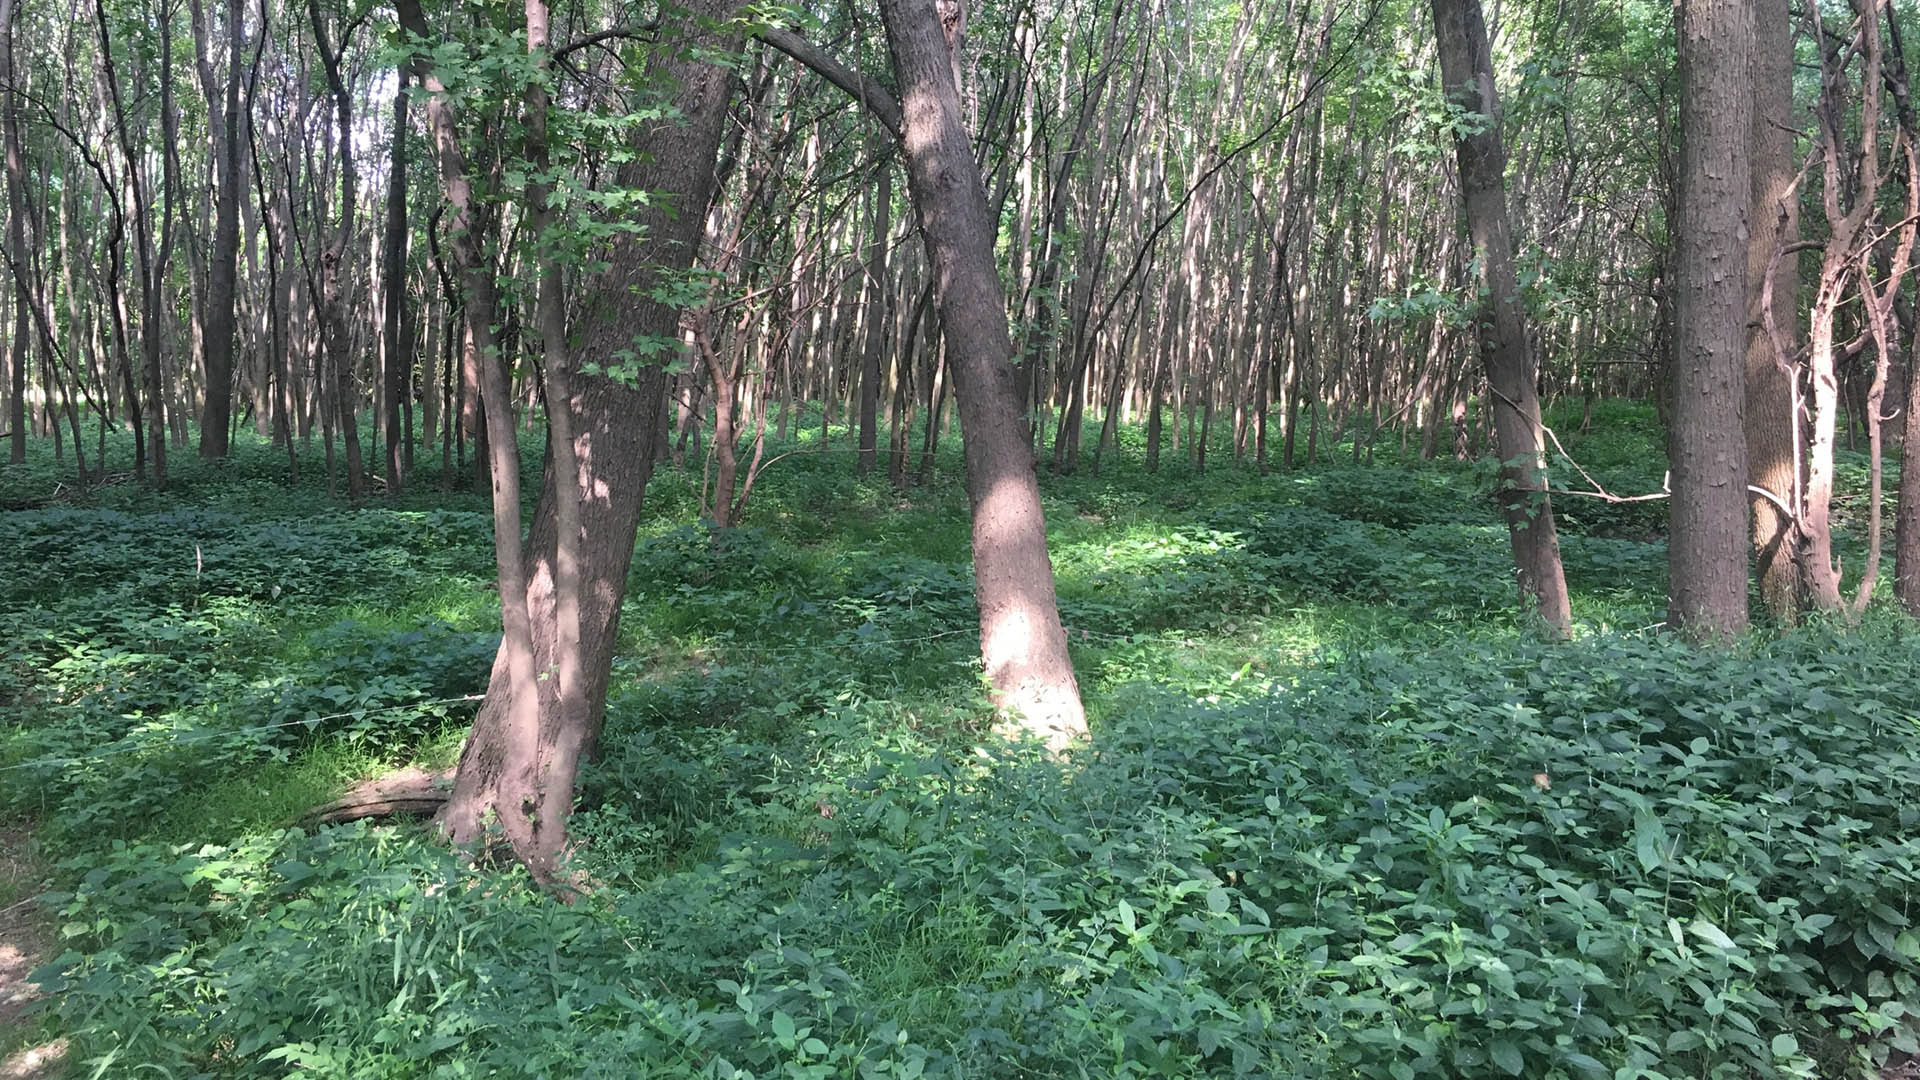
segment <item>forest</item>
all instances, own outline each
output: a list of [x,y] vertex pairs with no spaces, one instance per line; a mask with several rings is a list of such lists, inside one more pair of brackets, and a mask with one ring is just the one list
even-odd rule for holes
[[121,1077],[1298,1078],[1622,1080],[1920,1077],[1920,624],[1920,125],[1908,74],[1909,0],[520,0],[0,0],[0,444],[0,1080]]

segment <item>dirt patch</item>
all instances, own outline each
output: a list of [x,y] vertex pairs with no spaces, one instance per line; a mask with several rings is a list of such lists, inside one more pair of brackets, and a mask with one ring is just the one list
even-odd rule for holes
[[64,1040],[45,1041],[30,1034],[36,1022],[25,1014],[29,1005],[40,997],[37,988],[27,980],[32,971],[52,957],[56,943],[52,918],[37,901],[44,884],[44,869],[34,856],[30,835],[24,828],[0,826],[0,1080],[49,1080],[62,1074],[66,1047]]

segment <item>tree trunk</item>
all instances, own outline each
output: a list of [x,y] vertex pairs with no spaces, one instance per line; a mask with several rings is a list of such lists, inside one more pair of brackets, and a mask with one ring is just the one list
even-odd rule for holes
[[1669,454],[1671,465],[1669,624],[1696,638],[1729,638],[1747,628],[1747,458],[1743,427],[1748,275],[1738,260],[1749,252],[1748,218],[1753,198],[1748,155],[1754,120],[1749,69],[1754,6],[1750,0],[1683,0],[1676,10],[1681,78],[1681,152]]
[[892,163],[882,143],[882,156],[865,293],[865,312],[866,326],[859,411],[859,435],[856,474],[868,475],[877,465],[878,404],[884,375],[884,361],[887,342],[887,330],[892,320],[893,294],[887,275],[887,264],[892,194]]
[[333,404],[345,447],[349,497],[357,501],[364,494],[364,471],[357,427],[358,396],[341,278],[351,245],[355,214],[355,171],[353,155],[352,98],[342,76],[342,61],[354,23],[346,24],[337,52],[330,42],[317,0],[308,0],[312,30],[331,95],[338,132],[340,218],[332,237],[319,256],[320,321],[328,370],[333,379]]
[[[662,366],[631,367],[618,357],[630,353],[636,336],[675,337],[681,313],[654,296],[663,280],[689,267],[701,233],[730,87],[729,70],[702,57],[724,56],[734,46],[709,36],[698,49],[660,51],[643,77],[647,85],[673,86],[673,119],[658,122],[635,136],[648,151],[621,165],[617,185],[656,194],[638,222],[644,229],[619,236],[578,307],[574,354],[625,378],[581,374],[573,380],[570,416],[580,492],[578,685],[570,708],[560,707],[555,679],[536,682],[538,735],[528,739],[506,642],[496,658],[489,689],[462,755],[452,795],[438,819],[456,845],[480,841],[488,815],[541,815],[530,848],[515,853],[538,873],[564,850],[564,817],[573,795],[573,776],[554,755],[558,746],[580,758],[591,753],[600,725],[642,497],[652,471],[667,377]],[[557,535],[555,462],[550,459],[539,504],[524,546],[526,592],[534,670],[556,667],[560,616],[556,606]],[[689,26],[708,26],[731,11],[729,0],[696,0],[688,14]],[[521,794],[515,785],[531,766],[527,754],[537,754],[537,799],[532,807],[509,803]],[[427,26],[416,0],[400,0],[402,26],[424,40]],[[416,54],[415,75],[426,75],[426,59]]]
[[[1895,563],[1893,587],[1895,598],[1909,614],[1920,618],[1920,312],[1903,306],[1904,300],[1895,295],[1895,311],[1906,311],[1902,328],[1906,336],[1905,392],[1902,422],[1901,477],[1895,516]],[[1920,139],[1920,117],[1916,117],[1908,85],[1904,44],[1897,9],[1890,6],[1885,14],[1890,47],[1885,61],[1894,90],[1900,123],[1912,154],[1914,140]]]
[[[245,0],[228,0],[226,24],[227,65],[224,86],[214,79],[210,60],[202,59],[201,77],[208,101],[216,186],[214,223],[201,322],[203,327],[204,399],[198,452],[203,459],[222,459],[229,453],[236,330],[236,293],[240,237],[239,216],[244,187],[241,177],[241,157],[242,5]],[[193,8],[195,28],[199,30],[204,23],[197,3]]]
[[14,323],[10,345],[10,379],[6,425],[10,435],[9,462],[16,464],[26,461],[27,418],[25,409],[30,328],[31,297],[27,273],[27,254],[24,162],[19,127],[19,96],[14,80],[13,49],[18,8],[12,0],[0,0],[0,91],[0,107],[4,107],[4,147],[8,217],[6,232],[7,258],[13,283]]
[[[1752,57],[1751,184],[1751,236],[1748,249],[1748,321],[1745,372],[1745,431],[1749,484],[1772,493],[1778,501],[1756,494],[1751,497],[1754,551],[1762,601],[1776,622],[1794,622],[1799,592],[1790,512],[1796,490],[1793,401],[1789,380],[1765,321],[1770,317],[1784,341],[1798,340],[1795,295],[1799,284],[1795,257],[1775,258],[1775,251],[1798,239],[1799,200],[1792,196],[1794,135],[1791,127],[1793,40],[1787,0],[1753,0],[1754,46]],[[1772,302],[1762,309],[1763,284],[1773,266]]]
[[1431,0],[1443,80],[1451,101],[1486,120],[1479,132],[1460,131],[1456,143],[1462,196],[1479,276],[1480,307],[1476,324],[1489,385],[1500,460],[1500,492],[1521,592],[1533,601],[1548,633],[1559,638],[1570,634],[1570,610],[1550,500],[1536,386],[1536,367],[1529,349],[1514,264],[1504,183],[1505,155],[1499,127],[1500,107],[1493,79],[1488,39],[1479,0]]
[[405,466],[401,433],[401,404],[410,396],[413,345],[404,313],[409,301],[406,290],[408,229],[406,142],[409,100],[404,69],[398,73],[398,85],[393,104],[393,127],[381,272],[384,302],[383,365],[384,430],[386,483],[388,495],[400,495],[404,486]]
[[1086,720],[1058,612],[1037,478],[1011,362],[1013,353],[994,253],[997,229],[964,126],[953,47],[932,0],[883,0],[881,6],[904,107],[908,175],[937,283],[936,290],[961,413],[983,662],[996,705],[1015,715],[1023,728],[1058,750],[1085,734]]

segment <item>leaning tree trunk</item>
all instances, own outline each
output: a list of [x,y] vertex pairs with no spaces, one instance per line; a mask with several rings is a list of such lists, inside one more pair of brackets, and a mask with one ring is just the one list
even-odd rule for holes
[[[439,822],[453,842],[467,846],[482,839],[488,813],[534,819],[531,847],[515,853],[537,872],[555,867],[565,848],[564,824],[576,777],[554,751],[563,745],[575,760],[591,752],[601,725],[612,656],[645,486],[651,475],[667,377],[661,367],[624,364],[637,335],[656,339],[676,337],[680,312],[654,296],[665,279],[689,268],[702,231],[730,88],[729,69],[711,61],[735,47],[707,31],[699,49],[661,50],[644,76],[649,85],[673,86],[675,120],[660,121],[635,137],[647,152],[622,165],[616,183],[623,188],[654,193],[635,233],[623,233],[606,257],[607,269],[588,283],[578,304],[572,351],[576,358],[570,414],[580,493],[578,699],[562,709],[554,679],[538,681],[537,733],[526,732],[505,646],[496,658],[489,689],[463,752],[452,793]],[[526,596],[534,670],[559,669],[557,655],[555,470],[550,459],[538,508],[524,543]],[[689,27],[708,27],[731,11],[731,0],[693,0],[688,10]],[[402,26],[422,38],[427,28],[416,0],[401,0]],[[530,806],[517,784],[533,768]],[[590,361],[613,375],[584,373]],[[416,58],[415,75],[425,74],[425,61]]]
[[1676,9],[1681,77],[1681,165],[1674,301],[1670,445],[1672,498],[1669,550],[1669,624],[1694,637],[1728,638],[1747,628],[1747,465],[1743,423],[1748,278],[1741,261],[1748,251],[1747,221],[1751,202],[1749,145],[1753,115],[1749,64],[1752,12],[1751,0],[1684,0]]
[[1058,610],[1037,478],[1011,362],[1013,352],[994,252],[997,229],[963,123],[953,46],[932,0],[883,0],[881,7],[903,105],[907,170],[936,281],[936,292],[959,404],[972,522],[972,540],[983,661],[996,705],[1017,717],[1022,727],[1058,750],[1084,734],[1086,721]]
[[1549,634],[1562,638],[1570,634],[1570,608],[1550,500],[1536,382],[1536,366],[1528,344],[1514,262],[1504,182],[1505,154],[1499,127],[1500,106],[1493,80],[1488,38],[1479,0],[1431,0],[1442,76],[1450,101],[1485,120],[1478,132],[1461,131],[1456,142],[1461,191],[1479,277],[1481,307],[1475,322],[1487,376],[1500,459],[1500,491],[1521,591],[1532,600]]

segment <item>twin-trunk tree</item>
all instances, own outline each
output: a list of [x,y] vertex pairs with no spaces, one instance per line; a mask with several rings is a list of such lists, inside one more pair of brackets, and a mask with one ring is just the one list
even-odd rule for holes
[[[667,376],[656,366],[627,370],[625,378],[577,375],[567,397],[567,358],[555,278],[543,281],[540,306],[549,375],[550,450],[538,510],[523,544],[506,379],[497,354],[479,353],[493,451],[496,542],[505,631],[487,695],[468,741],[441,823],[456,844],[478,843],[495,820],[518,857],[544,881],[559,875],[576,772],[597,736],[641,501],[652,468]],[[930,0],[899,0],[884,7],[901,95],[899,116],[912,188],[928,248],[958,395],[974,524],[974,556],[983,661],[996,703],[1056,750],[1085,732],[1085,721],[1056,605],[1037,480],[1009,363],[1013,353],[992,249],[996,232],[963,122],[954,52]],[[681,314],[657,295],[693,258],[711,191],[731,79],[710,57],[734,47],[730,34],[710,28],[732,14],[726,0],[695,3],[677,47],[655,52],[647,78],[674,89],[674,120],[644,130],[644,151],[621,168],[619,185],[653,193],[643,231],[616,239],[605,270],[588,280],[571,352],[612,368],[637,339],[675,335]],[[451,106],[442,93],[430,104],[450,206],[455,263],[469,270],[477,261],[460,214],[470,196],[458,148],[443,139]],[[544,5],[529,4],[529,48],[545,51]],[[424,21],[411,0],[402,0],[402,24],[424,42]],[[530,193],[537,228],[550,226],[541,191]],[[536,162],[545,156],[543,125],[535,122],[529,145]],[[526,96],[531,114],[543,113],[549,102],[537,87]],[[435,78],[421,57],[415,71],[432,91]],[[469,311],[477,305],[469,272]]]

